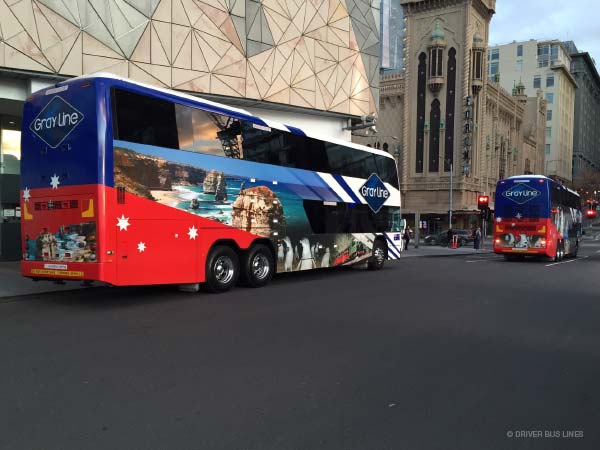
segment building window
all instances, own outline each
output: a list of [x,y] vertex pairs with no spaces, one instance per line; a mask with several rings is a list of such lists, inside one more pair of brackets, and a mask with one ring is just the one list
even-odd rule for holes
[[541,76],[539,75],[535,75],[533,81],[533,85],[534,89],[540,89],[541,87]]
[[548,104],[553,104],[554,94],[552,93],[546,93],[546,95],[545,97]]
[[494,49],[490,50],[490,60],[493,61],[499,61],[499,49]]
[[554,74],[548,74],[546,78],[546,87],[553,87],[554,85]]
[[517,57],[523,57],[523,45],[518,45],[517,48]]
[[545,151],[546,155],[549,155],[550,153],[551,146],[550,144],[546,144],[545,147]]
[[499,74],[499,62],[491,62],[489,67],[490,67],[489,71],[489,75],[492,76],[497,74],[498,72]]
[[547,112],[546,117],[547,121],[551,121],[552,119],[552,110],[547,110]]
[[0,153],[0,174],[11,174],[16,175],[20,174],[21,144],[21,123],[20,119],[15,117],[3,116],[1,120]]
[[546,127],[546,139],[548,142],[551,138],[551,127]]
[[443,77],[443,60],[442,62],[443,54],[443,48],[439,47],[433,47],[430,51],[430,77]]
[[516,71],[518,72],[522,72],[523,70],[523,61],[517,61],[516,66]]

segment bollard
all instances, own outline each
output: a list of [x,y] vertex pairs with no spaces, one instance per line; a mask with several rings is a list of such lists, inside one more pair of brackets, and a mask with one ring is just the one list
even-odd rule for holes
[[458,247],[458,236],[454,234],[452,242],[452,247],[453,249],[457,249]]

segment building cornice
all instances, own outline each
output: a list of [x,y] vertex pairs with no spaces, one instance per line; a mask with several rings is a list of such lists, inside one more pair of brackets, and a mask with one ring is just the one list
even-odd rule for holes
[[575,89],[578,89],[578,84],[569,70],[565,65],[561,63],[562,64],[555,64],[549,68],[555,71],[560,71],[570,80],[572,84]]
[[600,87],[600,76],[596,67],[593,60],[588,52],[582,52],[576,53],[570,55],[572,59],[579,58],[583,59],[588,69],[592,74],[597,86]]

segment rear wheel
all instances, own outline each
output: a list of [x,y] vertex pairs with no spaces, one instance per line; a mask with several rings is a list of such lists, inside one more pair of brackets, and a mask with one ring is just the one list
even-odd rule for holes
[[368,262],[367,266],[369,270],[380,270],[384,265],[387,254],[387,249],[384,243],[380,240],[376,240],[373,245],[372,255]]
[[222,245],[216,245],[210,252],[206,264],[206,278],[205,287],[209,292],[218,293],[225,292],[235,286],[239,276],[239,260],[236,252],[230,247]]
[[251,287],[261,287],[269,283],[273,276],[275,271],[275,263],[273,255],[270,249],[266,246],[262,244],[256,244],[245,254],[242,265],[241,279],[244,284]]

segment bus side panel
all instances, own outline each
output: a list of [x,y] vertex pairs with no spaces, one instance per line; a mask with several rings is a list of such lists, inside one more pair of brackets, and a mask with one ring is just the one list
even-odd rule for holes
[[182,284],[202,282],[205,280],[205,260],[211,246],[218,240],[228,240],[234,242],[241,249],[247,248],[259,236],[207,219],[128,193],[119,193],[116,189],[106,187],[107,204],[106,215],[108,252],[112,254],[112,263],[107,270],[107,281],[116,285],[167,284]]

